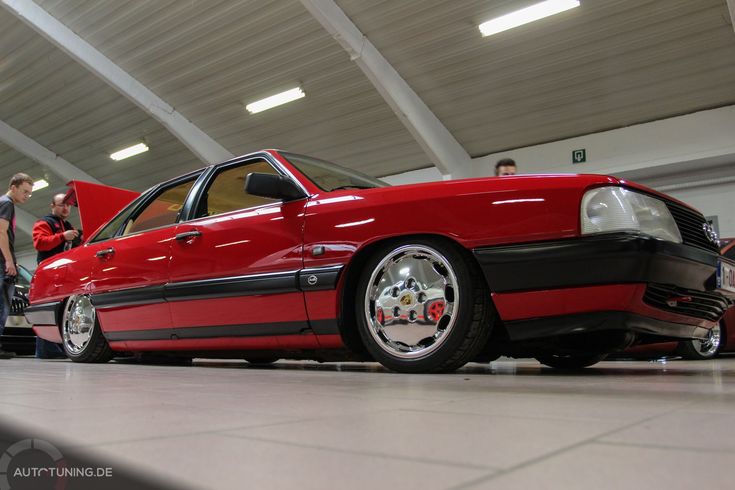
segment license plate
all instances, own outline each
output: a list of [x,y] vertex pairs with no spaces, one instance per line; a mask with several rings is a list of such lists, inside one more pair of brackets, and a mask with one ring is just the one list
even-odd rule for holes
[[734,266],[722,261],[718,261],[717,276],[717,288],[720,289],[732,292],[735,292],[735,268]]

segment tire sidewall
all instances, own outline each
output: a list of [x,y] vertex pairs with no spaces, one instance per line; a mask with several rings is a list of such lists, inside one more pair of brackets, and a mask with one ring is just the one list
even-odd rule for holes
[[67,357],[73,361],[78,362],[105,362],[111,358],[111,352],[108,344],[101,331],[99,319],[95,309],[95,320],[89,340],[85,346],[77,353],[72,352],[67,346],[64,336],[64,330],[66,327],[67,317],[71,307],[71,303],[83,295],[69,297],[65,306],[61,320],[62,324],[61,327],[62,347]]
[[707,355],[703,355],[700,350],[695,347],[695,340],[689,340],[680,342],[677,353],[681,355],[684,359],[691,360],[710,360],[716,358],[722,350],[723,346],[726,341],[726,329],[724,322],[720,321],[719,325],[720,329],[720,333],[719,344],[716,350],[711,354]]
[[[384,245],[375,251],[362,270],[358,284],[355,299],[358,330],[363,343],[374,359],[390,369],[401,372],[427,372],[434,371],[451,357],[461,345],[470,327],[473,313],[473,283],[470,270],[463,256],[456,248],[437,239],[419,239],[395,241]],[[366,291],[375,268],[390,254],[397,249],[405,246],[427,247],[442,255],[454,271],[459,292],[459,306],[455,322],[447,336],[439,347],[424,356],[412,359],[400,358],[392,355],[377,344],[371,333],[365,314]]]

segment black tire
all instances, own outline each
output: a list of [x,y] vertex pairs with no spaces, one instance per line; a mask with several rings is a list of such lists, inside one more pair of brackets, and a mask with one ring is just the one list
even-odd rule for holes
[[536,358],[540,363],[556,369],[567,370],[579,370],[593,365],[603,360],[607,357],[607,354],[592,354],[588,355],[554,355],[540,356]]
[[150,352],[146,352],[144,353],[138,353],[134,355],[135,361],[141,364],[148,365],[175,366],[191,366],[193,361],[192,357],[184,356],[166,355]]
[[[357,323],[361,340],[373,358],[390,370],[406,373],[452,372],[472,360],[486,344],[491,333],[494,315],[489,292],[477,266],[458,246],[441,239],[423,238],[385,244],[376,250],[365,265],[358,283],[355,300]],[[437,296],[445,301],[445,311],[436,323],[426,315],[425,303],[436,302]],[[400,286],[392,285],[399,273],[406,276]],[[416,337],[415,342],[404,341],[406,335]],[[406,313],[405,320],[400,312]],[[398,287],[399,294],[393,294]]]
[[253,355],[244,358],[248,363],[257,366],[266,366],[271,365],[281,359],[275,356],[261,356]]
[[720,321],[712,330],[710,338],[705,341],[697,340],[693,339],[679,342],[676,353],[686,360],[707,360],[712,359],[718,356],[722,349],[723,341],[726,337],[725,325]]
[[62,316],[61,332],[63,349],[69,359],[75,362],[86,363],[102,363],[107,362],[113,357],[113,353],[101,330],[94,306],[86,295],[77,295],[69,298],[65,306]]

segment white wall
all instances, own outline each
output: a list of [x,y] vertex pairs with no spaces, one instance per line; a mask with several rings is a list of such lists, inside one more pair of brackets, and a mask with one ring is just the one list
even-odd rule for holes
[[[721,236],[735,236],[735,105],[662,120],[493,154],[473,159],[473,174],[478,177],[493,175],[496,161],[507,156],[516,160],[520,173],[596,173],[613,175],[644,184],[673,196],[692,205],[708,216],[717,215]],[[443,176],[434,167],[385,177],[382,179],[394,185],[442,180]],[[587,153],[587,163],[571,164],[572,151],[584,148]]]
[[36,256],[37,256],[35,251],[27,253],[21,253],[16,255],[16,259],[19,264],[22,265],[32,272],[37,268]]
[[[644,170],[650,172],[655,169],[666,171],[666,167],[684,162],[700,162],[704,165],[718,165],[735,162],[735,105],[652,122],[494,154],[474,159],[474,176],[492,176],[495,162],[501,158],[508,157],[516,159],[521,173],[595,173],[616,175]],[[587,163],[572,164],[572,152],[578,149],[587,149]]]
[[443,180],[443,176],[436,167],[431,167],[429,168],[421,169],[383,177],[380,179],[392,185],[399,185],[426,182],[438,181]]

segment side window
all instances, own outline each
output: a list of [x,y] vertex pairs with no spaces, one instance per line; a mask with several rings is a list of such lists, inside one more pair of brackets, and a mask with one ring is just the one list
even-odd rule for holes
[[194,178],[165,189],[140,212],[126,224],[123,235],[127,235],[150,229],[156,228],[176,223],[179,213],[182,208],[187,195],[195,182],[196,178]]
[[245,191],[245,179],[249,173],[258,173],[279,174],[269,163],[264,161],[246,162],[242,165],[223,169],[216,174],[201,198],[194,217],[196,218],[215,215],[279,201],[249,194]]
[[136,199],[102,228],[98,234],[91,240],[91,243],[107,240],[113,237],[128,218],[132,212],[139,199]]

